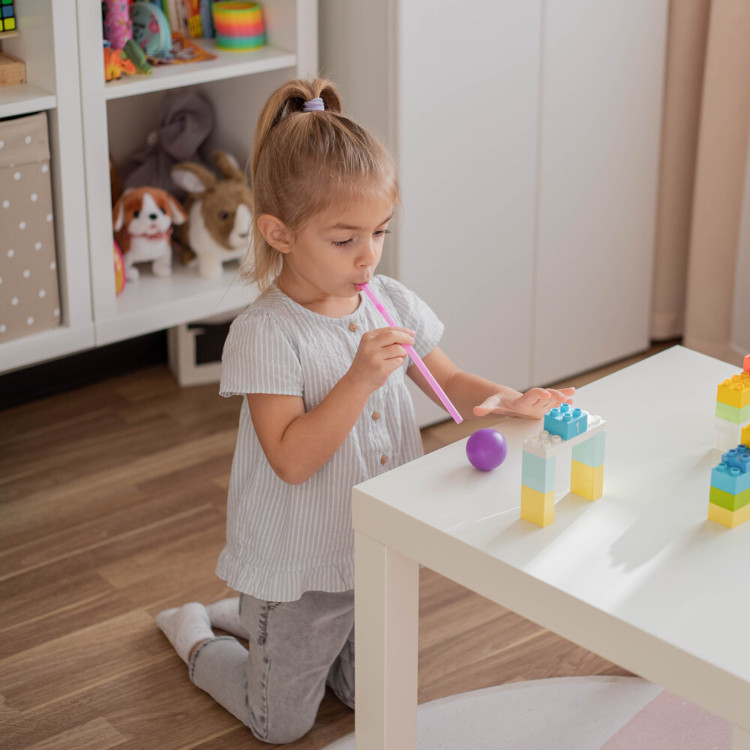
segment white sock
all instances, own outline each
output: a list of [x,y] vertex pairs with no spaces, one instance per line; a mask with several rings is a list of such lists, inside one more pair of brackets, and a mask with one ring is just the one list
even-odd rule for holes
[[230,597],[208,605],[206,609],[208,613],[212,627],[218,628],[236,636],[247,639],[248,634],[240,619],[239,610],[239,597]]
[[215,638],[206,608],[200,603],[189,603],[180,607],[165,610],[156,615],[156,623],[168,639],[180,657],[188,664],[190,652],[195,645],[201,641]]

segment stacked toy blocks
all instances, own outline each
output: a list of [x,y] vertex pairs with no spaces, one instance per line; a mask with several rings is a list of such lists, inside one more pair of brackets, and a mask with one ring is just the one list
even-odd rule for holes
[[725,452],[744,441],[743,435],[745,430],[750,424],[750,354],[744,358],[744,368],[742,372],[720,383],[717,389],[717,396],[714,447]]
[[545,414],[544,431],[524,441],[522,463],[521,518],[543,527],[553,523],[556,476],[556,461],[561,452],[572,448],[570,492],[592,501],[601,497],[603,490],[603,472],[605,441],[605,420],[565,404]]
[[733,528],[750,519],[750,445],[741,444],[723,454],[721,462],[712,470],[708,518],[729,527]]

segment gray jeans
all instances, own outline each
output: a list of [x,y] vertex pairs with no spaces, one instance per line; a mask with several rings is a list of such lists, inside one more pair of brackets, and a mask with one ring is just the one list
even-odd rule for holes
[[306,592],[298,602],[268,602],[243,594],[240,599],[240,617],[249,634],[248,651],[233,637],[220,637],[207,642],[197,649],[189,665],[191,680],[249,728],[257,738],[268,743],[281,744],[297,740],[312,728],[327,684],[341,701],[354,709],[354,598],[352,590],[340,593]]

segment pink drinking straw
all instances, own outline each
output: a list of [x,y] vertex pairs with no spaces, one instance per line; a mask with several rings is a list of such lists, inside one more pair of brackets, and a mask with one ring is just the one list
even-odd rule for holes
[[[441,387],[435,379],[427,367],[411,346],[405,344],[403,345],[411,359],[423,375],[433,390],[457,424],[461,423],[463,419]],[[360,284],[359,287],[369,298],[375,306],[389,326],[398,327],[397,323],[392,318],[379,300],[372,291],[367,284]]]

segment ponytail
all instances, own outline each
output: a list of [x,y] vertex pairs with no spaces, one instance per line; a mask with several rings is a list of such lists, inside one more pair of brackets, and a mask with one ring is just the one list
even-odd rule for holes
[[[273,93],[262,110],[256,128],[251,167],[251,181],[254,199],[253,222],[253,252],[244,259],[240,273],[246,279],[257,284],[262,293],[270,287],[281,268],[281,254],[267,243],[257,225],[257,218],[265,213],[275,216],[293,233],[297,233],[312,216],[348,199],[376,194],[398,202],[399,197],[394,163],[382,144],[363,128],[341,114],[341,100],[335,85],[327,79],[295,80],[286,83]],[[322,110],[317,104],[316,99],[322,100]]]

